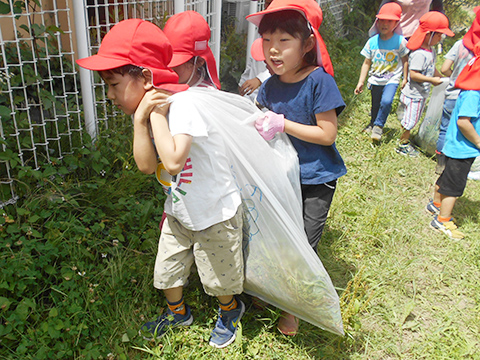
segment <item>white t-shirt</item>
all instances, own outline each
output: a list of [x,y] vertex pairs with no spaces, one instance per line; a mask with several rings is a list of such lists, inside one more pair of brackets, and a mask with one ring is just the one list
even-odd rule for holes
[[[203,230],[213,225],[232,218],[236,213],[238,207],[241,203],[240,195],[233,178],[226,154],[224,139],[219,134],[198,111],[198,95],[187,90],[173,95],[168,116],[169,125],[172,136],[179,134],[187,134],[193,137],[190,153],[184,168],[180,173],[173,177],[159,164],[156,172],[157,178],[161,184],[167,197],[164,206],[166,213],[176,218],[185,228],[195,231]],[[200,106],[208,106],[207,103]]]
[[403,70],[403,66],[402,57],[406,56],[409,51],[406,45],[406,41],[404,37],[398,34],[394,33],[390,39],[386,40],[382,40],[379,34],[375,35],[368,40],[361,52],[364,57],[371,60],[372,62],[369,73],[368,83],[374,85],[379,85],[383,86],[389,84],[399,84]]
[[[242,86],[245,81],[255,78],[255,77],[259,79],[261,83],[262,83],[271,76],[266,67],[265,63],[262,61],[256,61],[250,56],[247,61],[246,67],[240,78],[238,85]],[[259,88],[258,88],[250,94],[244,96],[248,98],[252,101],[255,102],[258,92]]]
[[[409,70],[413,70],[429,77],[433,77],[435,73],[435,68],[436,54],[432,50],[419,49],[411,52],[409,56]],[[422,98],[427,99],[429,95],[431,84],[430,82],[418,82],[410,80],[410,74],[407,85],[402,89],[402,93],[409,98]]]
[[450,50],[445,56],[446,59],[453,61],[453,69],[452,73],[450,77],[449,83],[445,91],[445,95],[446,99],[457,99],[460,89],[455,88],[455,83],[458,76],[468,62],[473,56],[473,53],[463,45],[462,38],[454,44]]

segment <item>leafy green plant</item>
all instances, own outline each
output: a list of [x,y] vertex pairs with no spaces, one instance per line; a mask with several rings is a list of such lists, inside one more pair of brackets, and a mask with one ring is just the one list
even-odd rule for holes
[[222,17],[222,29],[219,78],[221,79],[222,90],[231,92],[238,93],[238,82],[245,68],[246,64],[245,56],[246,52],[246,34],[238,34],[235,30],[235,18],[224,14]]
[[98,141],[96,145],[82,150],[80,154],[53,162],[40,172],[24,166],[18,170],[24,188],[23,197],[16,206],[8,206],[0,220],[0,266],[3,270],[0,276],[0,304],[1,312],[0,335],[3,358],[44,359],[84,358],[96,359],[107,355],[106,349],[114,349],[113,339],[118,339],[117,354],[127,358],[121,339],[135,336],[136,332],[128,328],[118,329],[118,324],[110,320],[125,310],[119,308],[126,298],[136,299],[130,305],[135,306],[143,301],[138,289],[140,284],[150,283],[151,273],[144,270],[146,260],[150,263],[157,240],[163,200],[161,189],[154,178],[138,173],[135,167],[126,135],[113,134]]

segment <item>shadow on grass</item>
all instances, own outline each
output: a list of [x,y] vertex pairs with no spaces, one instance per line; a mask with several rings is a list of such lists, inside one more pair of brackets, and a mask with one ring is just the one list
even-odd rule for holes
[[[467,196],[463,196],[458,198],[455,204],[454,210],[453,210],[456,221],[460,227],[467,217],[474,223],[480,224],[480,213],[478,209],[480,209],[480,201],[473,200]],[[467,188],[469,185],[467,181]]]

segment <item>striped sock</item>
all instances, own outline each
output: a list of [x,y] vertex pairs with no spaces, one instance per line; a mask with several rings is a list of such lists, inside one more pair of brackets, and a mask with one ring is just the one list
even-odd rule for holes
[[183,297],[177,302],[170,303],[167,299],[167,302],[168,306],[171,311],[176,314],[185,315],[186,313],[186,308],[184,304],[184,299]]
[[230,302],[226,304],[221,304],[223,303],[219,302],[219,305],[222,311],[230,311],[236,309],[238,304],[234,296]]

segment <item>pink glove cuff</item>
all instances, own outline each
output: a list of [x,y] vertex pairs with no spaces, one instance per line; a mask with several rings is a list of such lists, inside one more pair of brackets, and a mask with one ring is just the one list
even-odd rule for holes
[[284,132],[285,119],[283,114],[277,114],[271,111],[267,111],[265,114],[258,118],[255,122],[255,127],[260,134],[266,141],[272,140],[276,133],[280,132]]

